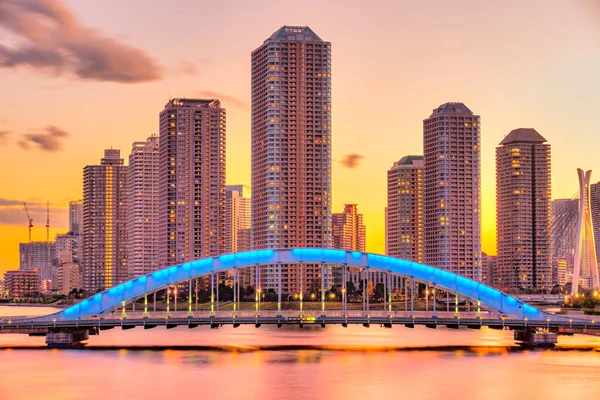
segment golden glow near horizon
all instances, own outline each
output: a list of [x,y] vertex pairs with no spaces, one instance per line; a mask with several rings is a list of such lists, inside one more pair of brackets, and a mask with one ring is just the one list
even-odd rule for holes
[[[219,98],[227,111],[227,184],[250,183],[250,53],[283,24],[306,24],[332,45],[332,84],[333,212],[341,212],[345,203],[359,204],[367,229],[367,251],[383,252],[387,170],[404,155],[422,154],[422,121],[443,102],[463,102],[481,118],[483,251],[495,254],[495,192],[494,149],[506,134],[518,127],[534,127],[553,146],[552,191],[554,198],[570,198],[577,190],[576,167],[600,171],[597,154],[600,121],[595,117],[599,105],[600,35],[600,5],[594,1],[549,2],[544,0],[489,2],[469,0],[421,2],[395,1],[366,2],[341,0],[321,2],[307,0],[300,8],[293,2],[238,1],[230,7],[185,0],[175,9],[156,8],[145,1],[111,2],[92,0],[84,2],[58,2],[79,25],[68,27],[93,49],[112,49],[96,55],[104,62],[102,71],[93,70],[96,65],[76,62],[86,54],[74,54],[61,65],[0,67],[0,149],[0,272],[18,268],[18,242],[27,242],[27,224],[21,202],[32,203],[34,223],[33,240],[44,238],[45,200],[51,201],[52,236],[68,230],[68,201],[82,199],[82,168],[97,163],[98,154],[111,147],[129,155],[132,143],[158,131],[158,115],[170,97]],[[0,45],[15,48],[30,29],[0,36]],[[267,24],[254,23],[264,18],[264,10],[278,17]],[[359,155],[349,169],[340,162],[348,155]],[[23,15],[22,28],[39,16]],[[28,37],[39,47],[47,45],[42,39]],[[116,70],[111,65],[126,66]]]

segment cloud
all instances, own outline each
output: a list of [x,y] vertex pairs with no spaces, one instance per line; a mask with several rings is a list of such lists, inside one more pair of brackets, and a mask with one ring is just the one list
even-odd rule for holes
[[[0,198],[0,224],[7,225],[26,226],[28,222],[25,210],[24,209],[22,200]],[[41,227],[45,226],[46,218],[46,202],[27,200],[27,207],[36,227]],[[58,205],[60,206],[50,208],[50,215],[52,228],[63,227],[65,218],[68,214],[68,205]]]
[[51,152],[55,152],[61,150],[63,146],[62,141],[69,136],[69,133],[54,126],[47,126],[44,132],[25,134],[22,135],[22,139],[18,141],[18,145],[28,151],[32,146],[36,146],[41,150]]
[[182,75],[197,75],[201,72],[200,71],[197,66],[196,63],[189,61],[185,61],[185,60],[180,62],[178,67],[176,70],[176,72]]
[[354,153],[350,153],[352,154],[345,155],[343,159],[339,162],[345,167],[351,169],[355,168],[359,165],[360,161],[360,160],[364,158],[364,156]]
[[246,110],[250,109],[249,103],[245,101],[232,96],[216,92],[210,91],[201,91],[196,93],[198,96],[210,99],[217,99],[221,101],[223,107],[230,105],[234,107]]
[[10,47],[0,44],[0,67],[13,68],[26,65],[36,69],[49,71],[56,76],[68,72],[84,80],[107,81],[123,83],[136,83],[157,80],[162,77],[162,70],[151,57],[141,50],[110,37],[97,30],[81,25],[74,14],[59,0],[0,0],[0,27],[19,38],[18,45]]
[[15,200],[11,199],[0,198],[0,207],[11,206],[23,205],[23,202],[19,200]]
[[9,131],[0,131],[0,144],[3,144],[8,142],[8,137],[9,137],[11,132]]

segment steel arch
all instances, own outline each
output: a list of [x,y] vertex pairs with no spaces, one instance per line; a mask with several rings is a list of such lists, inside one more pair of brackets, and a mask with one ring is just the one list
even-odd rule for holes
[[124,302],[175,283],[215,272],[238,268],[269,264],[327,263],[370,268],[394,273],[427,282],[443,290],[448,290],[479,301],[491,308],[505,314],[519,315],[525,318],[536,320],[549,318],[553,316],[496,289],[450,272],[422,264],[378,254],[332,249],[296,248],[294,249],[260,250],[236,253],[201,259],[162,269],[123,283],[97,294],[53,315],[56,320],[74,320],[82,317],[101,313],[118,307]]

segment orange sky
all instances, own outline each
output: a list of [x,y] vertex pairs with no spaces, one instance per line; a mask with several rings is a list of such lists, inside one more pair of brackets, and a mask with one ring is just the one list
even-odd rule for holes
[[[250,182],[250,52],[282,25],[308,25],[324,39],[332,42],[333,86],[333,211],[341,211],[344,203],[357,203],[366,218],[369,251],[384,252],[383,211],[386,199],[386,170],[405,154],[422,154],[422,122],[438,105],[450,101],[461,101],[482,117],[483,248],[488,252],[495,253],[495,201],[494,148],[509,131],[518,127],[535,127],[553,146],[553,197],[570,197],[577,191],[576,168],[596,169],[598,162],[600,67],[600,6],[593,0],[543,0],[490,2],[472,1],[289,1],[218,2],[178,1],[157,3],[140,0],[36,1],[32,7],[19,0],[5,0],[0,9],[0,271],[18,267],[18,243],[27,240],[26,215],[20,203],[27,200],[33,212],[35,241],[45,239],[45,200],[51,201],[52,235],[67,230],[67,201],[81,198],[82,167],[99,162],[104,148],[118,148],[127,157],[132,143],[158,131],[158,114],[170,97],[219,97],[227,110],[227,183],[232,184]],[[364,156],[356,168],[346,169],[338,161],[351,152]]]

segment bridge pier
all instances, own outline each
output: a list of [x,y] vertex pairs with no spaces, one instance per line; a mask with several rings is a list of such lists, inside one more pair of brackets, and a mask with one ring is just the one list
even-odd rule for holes
[[46,335],[46,343],[48,347],[55,348],[81,348],[86,344],[81,342],[89,339],[89,330],[75,330],[73,331],[68,331],[48,332]]
[[530,329],[516,330],[514,332],[514,338],[516,342],[520,345],[524,347],[554,347],[557,342],[557,338],[558,334],[549,331],[543,328],[528,328]]

